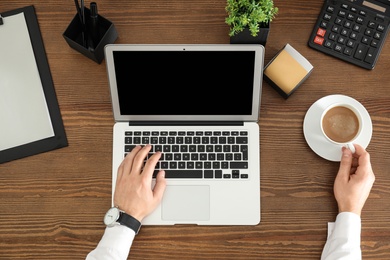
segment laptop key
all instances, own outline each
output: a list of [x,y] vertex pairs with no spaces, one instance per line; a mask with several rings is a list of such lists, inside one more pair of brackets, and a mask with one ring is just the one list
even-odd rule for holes
[[125,152],[127,153],[132,151],[132,149],[137,145],[125,145]]
[[248,142],[248,138],[246,137],[237,137],[236,139],[236,143],[239,144],[247,144]]
[[246,145],[241,145],[241,150],[243,157],[242,159],[244,160],[248,160],[248,146]]
[[[203,170],[165,170],[165,178],[203,178]],[[153,178],[155,178],[158,172],[158,170],[155,170],[153,174]]]
[[230,168],[233,169],[248,169],[248,162],[230,162]]
[[215,178],[219,178],[218,179],[222,178],[222,170],[215,170]]
[[204,173],[204,177],[207,178],[213,178],[213,170],[205,170]]

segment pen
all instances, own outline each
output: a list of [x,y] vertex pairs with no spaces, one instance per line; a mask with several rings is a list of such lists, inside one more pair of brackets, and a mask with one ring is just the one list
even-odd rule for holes
[[89,19],[88,28],[87,28],[89,32],[88,34],[89,36],[89,42],[88,47],[92,50],[94,50],[97,46],[99,42],[99,33],[98,18],[98,14],[97,3],[95,2],[91,2],[90,5],[90,15]]
[[82,29],[81,36],[82,34],[82,45],[85,47],[87,47],[86,40],[86,28],[85,21],[84,4],[84,0],[81,0],[81,8],[78,0],[74,0],[76,8],[80,21]]
[[85,11],[84,0],[81,0],[81,11],[82,21],[82,25],[85,26]]
[[82,18],[80,4],[79,6],[78,0],[74,0],[77,12],[81,23],[82,23]]
[[85,13],[85,9],[84,0],[81,0],[81,8],[82,22],[83,30],[82,28],[83,32],[83,45],[86,47],[88,47],[87,39],[88,39],[86,27]]

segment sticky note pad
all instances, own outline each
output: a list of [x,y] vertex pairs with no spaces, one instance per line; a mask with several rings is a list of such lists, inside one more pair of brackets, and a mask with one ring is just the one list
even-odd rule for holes
[[275,56],[267,65],[264,70],[264,79],[274,88],[285,98],[288,98],[303,82],[310,74],[313,68],[309,61],[304,57],[290,45],[286,44],[283,49],[278,52]]

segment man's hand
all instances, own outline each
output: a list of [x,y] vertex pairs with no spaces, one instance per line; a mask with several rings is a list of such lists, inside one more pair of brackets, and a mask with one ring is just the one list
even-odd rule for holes
[[166,187],[165,172],[160,170],[156,178],[156,184],[152,190],[152,178],[155,167],[162,153],[158,152],[154,153],[144,164],[144,160],[151,148],[150,144],[141,148],[141,146],[136,146],[125,158],[118,169],[115,192],[114,193],[114,205],[140,221],[154,210],[160,203]]
[[375,176],[371,166],[369,153],[363,148],[360,145],[354,144],[356,151],[353,155],[349,149],[342,147],[342,156],[339,170],[334,183],[334,193],[338,204],[339,212],[352,212],[358,214],[360,217],[363,206],[368,197],[375,180]]

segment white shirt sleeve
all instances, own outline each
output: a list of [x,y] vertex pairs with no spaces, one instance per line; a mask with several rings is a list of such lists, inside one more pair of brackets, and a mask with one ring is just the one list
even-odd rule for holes
[[362,258],[360,245],[361,239],[361,218],[357,214],[349,212],[343,212],[338,214],[335,223],[329,223],[328,228],[328,237],[321,256],[321,260],[361,260]]
[[105,232],[102,238],[96,248],[87,255],[86,260],[97,260],[101,259],[108,260],[126,260],[129,254],[131,246],[135,236],[135,232],[129,228],[121,225],[117,225],[113,227],[106,227]]

